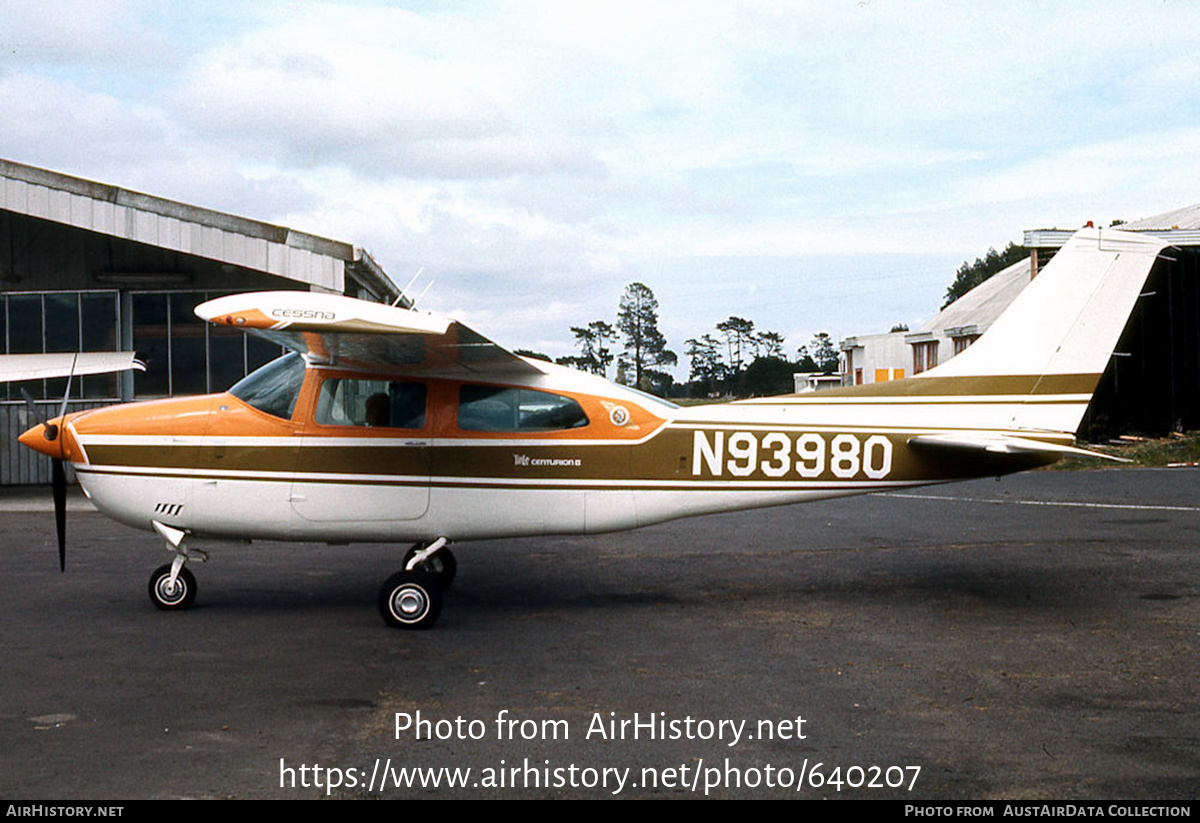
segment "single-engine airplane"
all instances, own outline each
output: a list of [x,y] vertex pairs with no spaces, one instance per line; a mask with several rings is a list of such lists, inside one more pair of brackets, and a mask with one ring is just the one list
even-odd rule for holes
[[1073,436],[1163,242],[1115,230],[1084,229],[1076,234],[975,344],[942,365],[906,380],[684,409],[580,371],[519,357],[444,316],[335,296],[298,292],[250,293],[217,298],[195,309],[207,321],[256,333],[292,349],[221,394],[137,403],[71,414],[23,433],[21,443],[73,465],[84,490],[100,511],[131,526],[158,531],[175,558],[150,576],[149,596],[159,609],[186,609],[196,596],[196,580],[185,564],[206,559],[209,548],[255,540],[411,543],[401,569],[384,583],[377,598],[384,622],[402,628],[427,628],[435,622],[456,567],[448,543],[489,538],[619,531],[689,516],[801,502],[1015,472],[1048,464],[1079,449]]

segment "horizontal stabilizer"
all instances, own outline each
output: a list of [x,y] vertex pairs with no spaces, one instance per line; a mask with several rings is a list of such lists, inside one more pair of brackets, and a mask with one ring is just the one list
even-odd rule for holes
[[952,450],[982,454],[1027,455],[1040,455],[1057,458],[1069,454],[1126,462],[1130,461],[1103,453],[1061,443],[1056,443],[1009,435],[981,433],[921,435],[909,439],[908,444],[915,449]]

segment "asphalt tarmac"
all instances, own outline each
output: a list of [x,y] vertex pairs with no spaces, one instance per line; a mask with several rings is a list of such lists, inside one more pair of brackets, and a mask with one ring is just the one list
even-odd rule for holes
[[[1196,799],[1200,784],[1200,469],[1042,472],[1011,478],[682,521],[617,535],[485,542],[455,546],[459,572],[437,628],[422,633],[388,629],[376,613],[377,588],[399,566],[404,547],[265,544],[217,554],[195,570],[200,592],[193,610],[159,613],[145,595],[149,571],[170,559],[159,537],[118,526],[93,511],[71,511],[66,574],[58,573],[50,514],[0,510],[5,547],[0,554],[0,797],[37,799],[464,797],[743,797],[951,799]],[[9,496],[7,509],[34,507]]]

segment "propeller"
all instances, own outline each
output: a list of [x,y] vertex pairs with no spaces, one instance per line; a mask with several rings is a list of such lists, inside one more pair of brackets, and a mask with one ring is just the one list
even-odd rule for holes
[[[32,397],[24,387],[21,391],[27,406],[34,418],[42,423],[44,436],[49,442],[59,441],[59,457],[51,457],[52,481],[52,494],[54,509],[60,567],[60,572],[65,572],[65,530],[67,485],[63,454],[63,446],[60,437],[60,426],[48,422],[42,418]],[[60,423],[66,413],[66,409],[70,394],[74,368],[73,362],[58,415]]]
[[66,506],[66,475],[62,459],[52,459],[52,490],[60,567],[60,572],[65,572],[65,528]]

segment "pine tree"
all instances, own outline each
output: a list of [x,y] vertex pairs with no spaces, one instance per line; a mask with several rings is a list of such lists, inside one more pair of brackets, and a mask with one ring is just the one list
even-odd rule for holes
[[617,322],[617,327],[625,339],[625,362],[627,369],[632,369],[633,385],[641,390],[649,390],[670,376],[655,368],[674,364],[678,361],[675,353],[666,348],[666,340],[658,328],[658,303],[650,288],[638,281],[628,285],[620,301]]
[[729,353],[729,360],[731,371],[736,374],[742,370],[744,358],[744,351],[754,345],[755,339],[753,321],[731,316],[727,320],[717,324],[716,328],[725,338]]
[[560,363],[603,376],[607,376],[607,369],[615,357],[606,342],[617,339],[617,330],[605,321],[592,321],[587,327],[571,327],[581,351],[580,356],[571,356],[559,358]]

